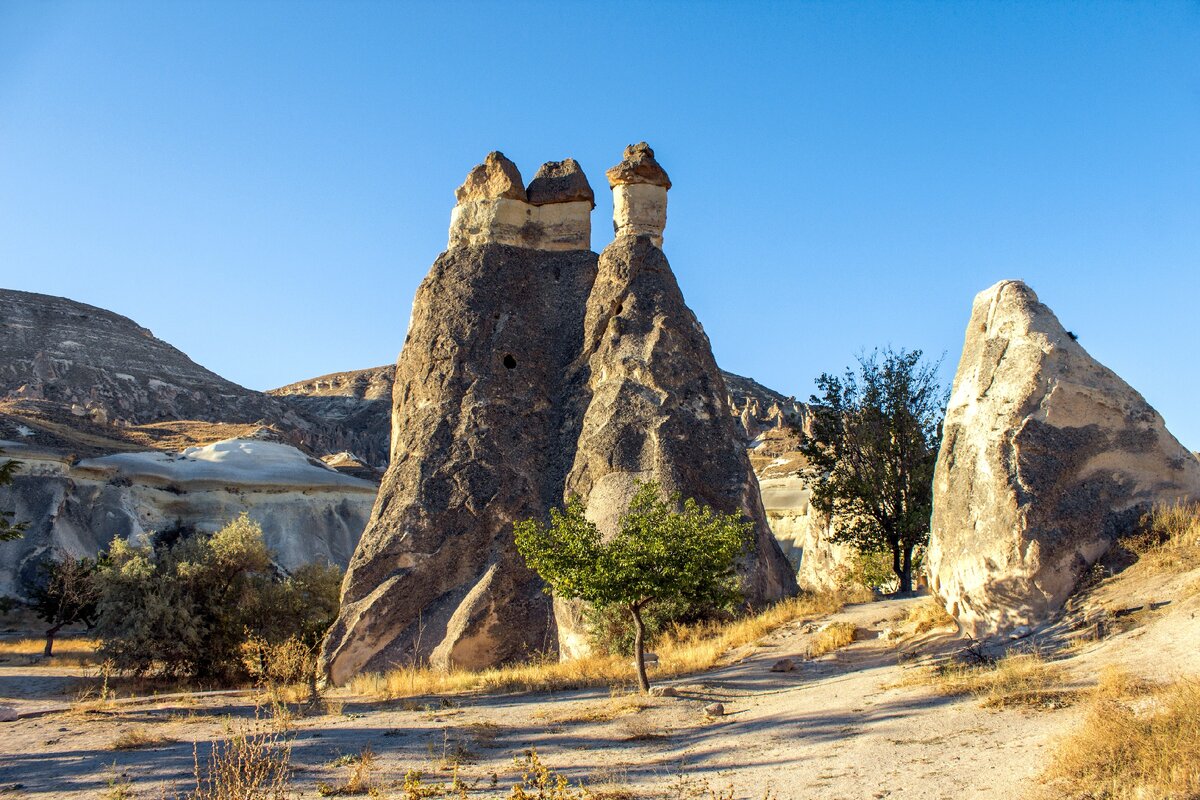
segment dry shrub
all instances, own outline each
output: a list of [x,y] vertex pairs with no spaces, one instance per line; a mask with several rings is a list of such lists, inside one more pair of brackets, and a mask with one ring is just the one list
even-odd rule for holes
[[972,695],[980,698],[985,708],[1000,709],[1015,706],[1026,706],[1036,708],[1060,708],[1075,700],[1075,692],[1062,689],[1063,672],[1060,666],[1048,663],[1038,653],[1018,653],[1005,656],[990,664],[965,665],[959,662],[951,662],[935,668],[928,673],[928,681],[933,683],[941,693],[949,696]]
[[[430,695],[472,692],[547,691],[604,686],[628,686],[635,682],[634,669],[628,658],[598,654],[561,662],[542,659],[519,665],[476,671],[457,670],[440,671],[418,666],[405,666],[387,673],[356,676],[350,683],[351,690],[360,695],[390,699]],[[753,644],[776,629],[793,622],[834,613],[851,601],[842,593],[810,594],[780,602],[759,613],[726,622],[711,622],[673,628],[664,633],[654,649],[660,660],[651,677],[670,678],[696,673],[717,665],[724,656],[734,649]]]
[[195,790],[186,796],[187,800],[286,800],[289,796],[289,787],[291,778],[290,745],[282,732],[266,729],[257,720],[253,730],[239,732],[227,741],[214,743],[208,762],[202,770],[198,749],[194,747],[194,762]]
[[930,597],[910,609],[905,619],[905,625],[913,625],[913,634],[921,634],[939,628],[956,626],[956,621],[936,598]]
[[1123,547],[1138,555],[1140,564],[1157,569],[1189,569],[1200,567],[1200,502],[1179,502],[1172,504],[1158,504],[1142,519],[1139,533],[1123,540]]
[[375,792],[377,788],[374,776],[377,766],[377,758],[369,744],[356,756],[343,759],[339,759],[339,763],[347,768],[348,773],[345,781],[337,786],[319,782],[317,786],[318,793],[322,796],[350,796],[368,794]]
[[521,781],[513,786],[509,795],[510,800],[588,800],[591,795],[581,780],[574,789],[565,777],[543,765],[535,750],[530,750],[525,758],[514,759],[515,766],[522,772]]
[[110,745],[110,749],[117,750],[129,750],[145,748],[172,742],[173,740],[165,736],[150,733],[142,729],[132,728],[120,732]]
[[815,658],[846,646],[854,641],[856,625],[846,622],[836,622],[828,625],[816,634],[808,648],[808,658]]
[[1055,800],[1187,800],[1200,797],[1200,681],[1184,679],[1162,687],[1153,687],[1127,677],[1117,677],[1101,683],[1094,695],[1092,707],[1082,727],[1059,743],[1043,780],[1041,796]]

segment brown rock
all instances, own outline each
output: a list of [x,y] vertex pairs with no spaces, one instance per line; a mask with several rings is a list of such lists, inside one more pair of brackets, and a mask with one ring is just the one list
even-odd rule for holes
[[705,706],[703,710],[705,715],[711,717],[719,717],[725,715],[725,709],[722,703],[717,702]]
[[789,672],[795,670],[795,665],[792,659],[781,659],[773,664],[770,669],[771,672]]
[[542,165],[527,188],[528,202],[534,205],[582,201],[588,202],[595,208],[594,193],[585,174],[578,163],[573,159],[569,158],[560,162],[548,162]]
[[665,171],[655,159],[654,152],[646,142],[626,146],[621,163],[605,171],[610,187],[632,184],[651,184],[670,189],[672,184]]
[[492,151],[486,157],[484,162],[476,166],[467,176],[464,182],[455,192],[457,202],[462,203],[474,200],[483,200],[504,198],[527,201],[523,180],[515,164],[498,151]]
[[1039,623],[1060,608],[1089,567],[1155,503],[1200,496],[1200,462],[1168,432],[1160,415],[1131,386],[1091,357],[1025,283],[1004,280],[976,296],[944,425],[944,434],[935,473],[931,539],[927,560],[931,587],[971,636],[980,637]]

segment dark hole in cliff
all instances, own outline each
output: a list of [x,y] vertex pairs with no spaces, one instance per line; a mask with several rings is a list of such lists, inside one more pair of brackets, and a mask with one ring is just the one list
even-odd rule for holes
[[561,270],[559,267],[555,267],[553,271],[553,277],[556,282],[560,281],[561,275]]
[[622,313],[623,309],[623,304],[619,304],[616,306],[615,313],[616,315],[620,315]]
[[510,370],[515,368],[517,364],[516,359],[510,354],[506,354],[503,358],[503,363],[504,367]]

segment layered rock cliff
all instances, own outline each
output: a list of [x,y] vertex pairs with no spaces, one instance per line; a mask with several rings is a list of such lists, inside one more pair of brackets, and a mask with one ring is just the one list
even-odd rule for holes
[[599,258],[589,250],[591,194],[581,170],[571,161],[546,164],[526,190],[514,165],[496,152],[472,172],[456,194],[449,244],[416,294],[411,327],[398,363],[393,398],[392,459],[371,520],[347,573],[342,613],[326,641],[324,657],[330,678],[339,683],[357,672],[425,659],[439,667],[483,667],[554,649],[561,635],[576,632],[574,617],[556,616],[538,578],[524,567],[512,543],[512,522],[545,515],[572,494],[580,494],[601,528],[609,523],[635,480],[653,480],[726,511],[745,512],[756,524],[755,549],[743,566],[750,600],[765,601],[796,591],[791,571],[766,526],[756,484],[728,406],[727,390],[702,330],[683,300],[660,249],[668,182],[647,146],[629,148],[613,186],[642,186],[617,191],[616,242]]
[[1086,570],[1155,503],[1200,497],[1200,462],[1168,432],[1160,415],[1128,384],[1090,356],[1027,285],[1017,281],[1003,281],[976,296],[947,411],[935,478],[931,540],[927,557],[931,587],[970,634],[983,636],[1042,621],[1062,605]]

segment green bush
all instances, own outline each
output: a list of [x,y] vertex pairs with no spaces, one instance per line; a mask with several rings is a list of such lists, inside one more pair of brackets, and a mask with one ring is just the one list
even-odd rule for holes
[[121,541],[114,542],[107,561],[96,574],[99,591],[97,631],[102,656],[112,661],[116,669],[140,675],[157,674],[227,684],[248,676],[241,650],[243,643],[254,637],[275,644],[293,637],[313,647],[336,614],[341,574],[337,567],[318,565],[305,567],[289,577],[281,577],[274,568],[259,525],[243,515],[212,535],[196,534],[156,548],[134,546]]

